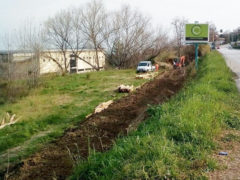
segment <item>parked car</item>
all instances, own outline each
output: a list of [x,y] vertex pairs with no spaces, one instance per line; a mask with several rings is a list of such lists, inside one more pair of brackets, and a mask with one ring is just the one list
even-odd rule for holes
[[215,43],[213,42],[211,42],[209,43],[212,50],[215,50],[216,46],[215,48]]
[[152,65],[151,61],[140,61],[140,62],[137,67],[137,73],[142,72],[147,72],[154,71],[155,70],[155,66]]

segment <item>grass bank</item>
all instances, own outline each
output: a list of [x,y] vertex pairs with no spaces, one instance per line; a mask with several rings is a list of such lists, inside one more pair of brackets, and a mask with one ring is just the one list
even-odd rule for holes
[[76,74],[65,76],[52,76],[42,77],[40,87],[31,91],[28,96],[20,99],[15,103],[5,103],[4,105],[0,105],[0,120],[5,116],[7,112],[11,115],[15,114],[16,118],[20,118],[19,122],[13,125],[0,129],[0,170],[7,162],[10,156],[10,162],[15,162],[31,154],[35,151],[40,148],[48,142],[61,135],[65,129],[73,127],[78,122],[84,119],[86,115],[90,114],[99,103],[107,101],[111,99],[117,99],[124,95],[113,91],[121,84],[124,84],[138,86],[146,82],[146,80],[140,79],[135,79],[135,70],[116,70],[114,71],[108,71],[94,72],[82,74]]
[[230,70],[228,69],[222,56],[216,52],[212,52],[200,60],[200,67],[196,76],[192,81],[187,83],[186,87],[176,96],[168,102],[158,106],[149,107],[149,117],[145,122],[141,124],[137,131],[131,133],[126,137],[119,138],[111,150],[105,153],[98,153],[93,150],[87,160],[83,160],[78,163],[73,174],[69,179],[187,179],[206,178],[205,173],[212,170],[217,166],[215,161],[210,158],[211,153],[216,147],[214,140],[221,132],[225,128],[240,128],[240,97],[238,92]]

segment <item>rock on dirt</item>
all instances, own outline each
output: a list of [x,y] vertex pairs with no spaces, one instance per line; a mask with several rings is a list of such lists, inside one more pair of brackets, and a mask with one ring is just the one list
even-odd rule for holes
[[152,79],[158,74],[154,73],[146,73],[144,74],[140,74],[136,75],[136,79]]
[[104,102],[98,105],[95,109],[95,113],[99,113],[105,109],[106,109],[110,106],[109,105],[113,103],[113,100],[109,100],[111,101]]
[[123,85],[118,86],[117,91],[120,93],[129,93],[133,91],[134,90],[134,86],[132,85],[133,86],[125,85],[121,84]]

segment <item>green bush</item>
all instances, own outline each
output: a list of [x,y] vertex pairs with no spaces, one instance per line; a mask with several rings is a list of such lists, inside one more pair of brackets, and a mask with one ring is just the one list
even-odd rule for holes
[[21,80],[17,80],[15,81],[8,82],[4,81],[0,81],[0,104],[6,104],[4,103],[8,102],[12,103],[15,102],[19,99],[23,97],[28,95],[29,91],[29,89],[27,85],[26,86],[26,81]]
[[211,49],[209,45],[205,45],[203,44],[199,46],[199,54],[200,56],[204,56],[209,53],[210,53]]

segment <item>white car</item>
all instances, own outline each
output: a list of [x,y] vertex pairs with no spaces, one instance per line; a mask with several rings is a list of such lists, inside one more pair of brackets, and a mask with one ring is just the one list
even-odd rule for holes
[[152,65],[151,61],[140,61],[140,62],[137,67],[137,73],[141,72],[145,72],[154,71],[155,70],[155,66],[152,66]]

